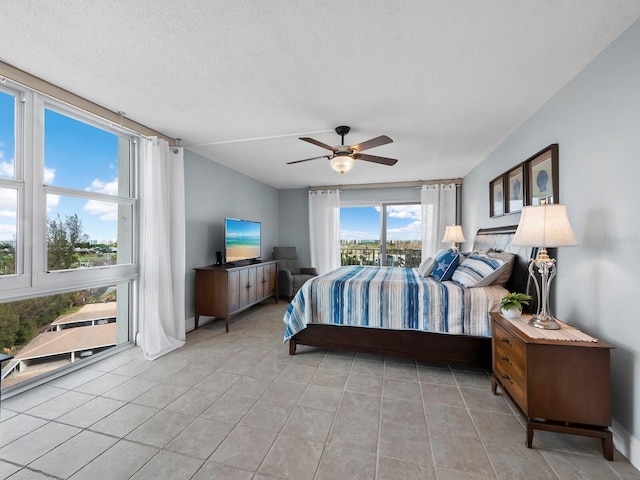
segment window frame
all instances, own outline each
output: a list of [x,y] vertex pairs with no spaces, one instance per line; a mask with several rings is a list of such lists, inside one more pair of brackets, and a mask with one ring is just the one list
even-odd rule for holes
[[[16,274],[0,276],[0,301],[5,301],[36,297],[90,287],[136,280],[139,273],[138,191],[137,182],[139,148],[141,136],[113,123],[7,79],[1,86],[2,91],[16,96],[15,121],[15,139],[14,178],[0,178],[0,187],[18,189],[18,209],[16,221]],[[52,193],[131,206],[131,263],[78,269],[47,271],[47,195]],[[129,140],[129,196],[111,195],[44,184],[44,137],[45,131],[44,118],[46,108]],[[130,318],[130,325],[134,324],[134,318]]]

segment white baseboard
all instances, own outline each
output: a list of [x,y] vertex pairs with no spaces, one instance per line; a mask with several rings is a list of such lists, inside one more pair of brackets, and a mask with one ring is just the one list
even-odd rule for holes
[[636,438],[621,425],[613,419],[611,430],[613,435],[613,442],[615,447],[621,454],[625,456],[634,467],[640,470],[640,441]]

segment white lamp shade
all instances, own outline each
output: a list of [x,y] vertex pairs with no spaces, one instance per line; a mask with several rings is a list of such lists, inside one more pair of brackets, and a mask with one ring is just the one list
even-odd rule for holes
[[548,205],[530,206],[526,206],[522,209],[520,221],[513,239],[510,245],[517,246],[551,247],[570,246],[577,245],[576,238],[569,221],[565,205],[555,204],[546,204]]
[[466,241],[463,235],[462,229],[460,225],[451,225],[445,227],[445,232],[442,241],[444,243],[461,243]]
[[352,169],[354,163],[354,159],[348,155],[341,155],[339,156],[335,156],[330,160],[330,164],[333,169],[338,172],[342,174]]

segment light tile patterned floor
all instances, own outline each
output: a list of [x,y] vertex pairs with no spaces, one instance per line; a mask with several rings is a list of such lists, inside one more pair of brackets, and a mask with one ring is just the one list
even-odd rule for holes
[[0,430],[0,478],[23,479],[65,478],[80,479],[230,479],[279,480],[369,479],[386,480],[559,479],[640,479],[640,473],[616,452],[614,463],[603,459],[598,440],[536,431],[533,450],[525,448],[523,424],[503,395],[491,395],[488,373],[367,355],[322,351],[305,347],[297,356],[289,356],[287,346],[282,344],[284,303],[275,304],[265,303],[231,319],[231,332],[225,335],[223,323],[218,320],[188,334],[185,346],[153,362],[146,361],[135,347],[2,402]]

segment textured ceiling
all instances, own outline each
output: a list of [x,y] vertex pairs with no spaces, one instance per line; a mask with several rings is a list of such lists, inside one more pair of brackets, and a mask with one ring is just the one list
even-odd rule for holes
[[[640,0],[297,0],[175,1],[161,0],[114,0],[99,2],[80,0],[3,0],[0,4],[0,59],[57,85],[170,136],[197,153],[278,188],[463,177],[640,16]],[[399,159],[394,168],[358,161],[352,171],[342,175],[333,172],[325,159],[287,166],[285,162],[325,154],[325,150],[297,139],[302,133],[334,146],[341,142],[332,129],[340,124],[353,127],[344,143],[354,144],[385,133],[395,142],[366,152]]]

